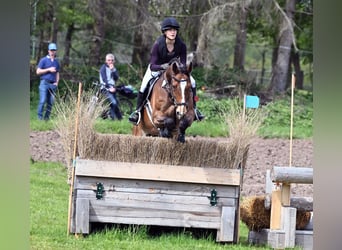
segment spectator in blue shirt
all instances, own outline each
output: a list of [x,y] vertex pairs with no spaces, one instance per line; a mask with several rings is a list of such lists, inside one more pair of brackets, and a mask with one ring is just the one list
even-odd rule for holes
[[[53,104],[55,99],[55,95],[60,78],[59,72],[60,70],[60,65],[56,57],[57,47],[55,43],[50,43],[48,46],[48,53],[45,57],[41,58],[37,66],[36,74],[40,76],[39,95],[39,102],[37,111],[39,120],[49,120]],[[45,108],[45,114],[44,111],[44,106]]]

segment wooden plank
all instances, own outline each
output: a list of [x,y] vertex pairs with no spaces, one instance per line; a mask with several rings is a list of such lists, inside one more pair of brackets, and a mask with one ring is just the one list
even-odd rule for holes
[[281,202],[283,206],[289,206],[290,204],[291,185],[292,184],[288,184],[286,183],[281,185]]
[[219,242],[233,242],[234,240],[234,235],[235,213],[236,211],[234,207],[222,207],[222,212],[220,224],[220,228],[221,229],[217,230],[217,234],[216,241]]
[[116,216],[105,217],[98,215],[94,216],[90,216],[90,221],[94,221],[102,223],[116,223],[120,224],[141,225],[155,225],[160,226],[181,227],[194,228],[217,229],[219,226],[219,222],[202,221],[194,220],[178,219],[164,218],[160,218],[152,217],[147,219],[143,217],[114,217]]
[[271,172],[271,178],[273,182],[284,183],[296,183],[309,184],[313,184],[313,168],[305,167],[278,167],[274,166]]
[[[103,202],[112,201],[112,200],[120,202],[132,202],[137,201],[154,202],[176,204],[194,206],[199,206],[201,205],[206,207],[211,206],[209,196],[199,196],[177,195],[169,195],[154,193],[147,194],[145,193],[137,193],[131,192],[133,193],[117,192],[105,192],[103,195]],[[77,198],[82,198],[92,200],[96,199],[95,191],[87,190],[78,190]],[[237,199],[225,198],[226,197],[220,198],[219,196],[218,201],[216,206],[237,206]]]
[[175,194],[201,196],[210,196],[211,191],[215,188],[219,197],[235,198],[239,198],[239,187],[235,186],[217,185],[205,184],[197,185],[199,184],[188,183],[157,181],[142,180],[120,179],[98,177],[78,176],[75,181],[75,189],[92,190],[96,190],[96,183],[100,181],[103,185],[105,192],[133,192],[169,194]]
[[70,219],[70,233],[75,233],[76,231],[76,215],[75,206],[76,202],[75,189],[72,196],[71,216]]
[[76,199],[76,226],[75,233],[84,234],[89,234],[89,200],[87,199]]
[[[299,211],[313,211],[313,198],[311,197],[291,197],[290,200],[290,207],[296,208],[298,212]],[[271,207],[271,199],[268,204],[268,208],[266,205],[266,201],[265,203],[265,207],[266,209],[270,209]],[[266,200],[266,197],[265,198]],[[270,197],[269,198],[270,200]]]
[[272,204],[271,208],[270,225],[270,229],[275,230],[277,230],[281,229],[281,191],[279,188],[278,190],[274,190],[272,193]]
[[115,210],[119,207],[124,207],[128,209],[141,209],[166,210],[173,211],[186,212],[206,214],[213,216],[220,217],[220,207],[215,206],[203,205],[199,205],[195,206],[191,204],[184,204],[156,202],[144,201],[135,201],[137,200],[123,202],[119,200],[112,200],[108,201],[98,200],[89,200],[91,205],[90,210],[97,209],[103,209],[96,212],[103,213],[107,213],[106,209],[110,211]]
[[282,207],[282,212],[281,210],[282,216],[282,223],[281,221],[282,226],[282,230],[286,231],[285,232],[285,247],[288,248],[293,248],[295,245],[295,240],[296,220],[296,209],[291,207]]
[[209,168],[180,166],[134,163],[130,163],[107,161],[101,161],[78,159],[76,161],[75,176],[91,176],[113,178],[138,179],[181,182],[194,183],[200,183],[217,184],[239,186],[240,184],[240,169]]

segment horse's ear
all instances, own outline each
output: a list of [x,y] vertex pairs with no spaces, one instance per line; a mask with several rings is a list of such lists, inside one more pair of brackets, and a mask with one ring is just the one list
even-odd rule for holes
[[176,62],[173,62],[172,65],[172,70],[174,74],[178,74],[179,72],[178,66]]
[[192,62],[191,61],[187,68],[188,73],[190,74],[192,72],[193,66]]

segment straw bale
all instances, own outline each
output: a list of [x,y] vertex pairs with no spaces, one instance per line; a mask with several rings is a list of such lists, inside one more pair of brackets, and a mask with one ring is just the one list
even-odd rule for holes
[[90,133],[87,130],[86,136],[82,136],[82,132],[80,132],[79,147],[79,157],[85,159],[127,162],[132,162],[173,165],[204,167],[231,168],[240,168],[239,163],[246,162],[248,148],[238,151],[234,141],[230,140],[223,141],[194,138],[188,138],[185,143],[180,143],[174,140],[160,137],[136,137],[131,135],[107,134],[101,134],[94,132]]
[[[271,210],[265,208],[264,204],[265,196],[252,196],[250,197],[244,198],[240,205],[240,209],[241,219],[246,225],[250,231],[259,231],[264,228],[270,228],[270,218]],[[309,223],[311,214],[309,211],[301,211],[297,210],[296,221],[296,229],[299,230],[303,229]]]
[[247,226],[250,231],[259,231],[264,228],[269,228],[270,224],[270,210],[265,209],[264,202],[265,197],[263,196],[252,196],[250,197],[244,198],[240,206],[241,219]]

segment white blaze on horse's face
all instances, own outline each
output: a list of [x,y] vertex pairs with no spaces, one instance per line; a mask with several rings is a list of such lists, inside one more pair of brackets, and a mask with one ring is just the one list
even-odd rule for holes
[[186,79],[182,79],[180,80],[181,96],[182,96],[181,103],[182,105],[177,106],[176,113],[179,119],[183,117],[185,114],[187,112],[185,102],[186,104],[185,95],[185,91],[187,83],[187,81]]

